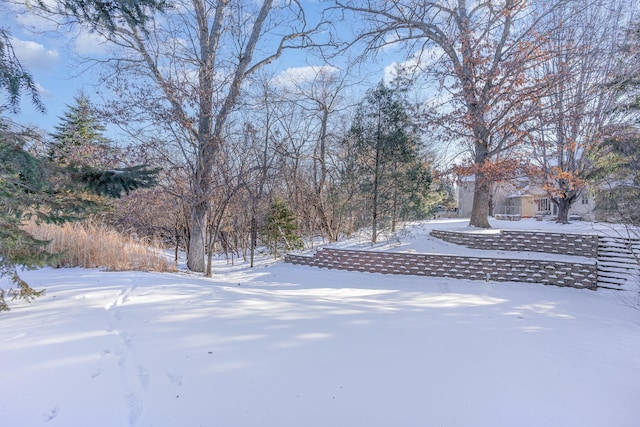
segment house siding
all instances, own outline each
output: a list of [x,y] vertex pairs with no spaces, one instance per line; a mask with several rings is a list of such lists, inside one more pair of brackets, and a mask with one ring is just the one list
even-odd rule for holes
[[[493,203],[495,213],[500,214],[503,208],[508,206],[517,208],[519,216],[523,218],[533,217],[539,214],[535,199],[541,199],[548,198],[547,194],[540,186],[533,186],[527,193],[517,197],[512,197],[512,194],[516,191],[516,187],[509,182],[496,184],[493,190]],[[472,209],[475,183],[472,178],[469,178],[459,183],[458,194],[458,199],[459,217],[464,218],[470,218]],[[595,211],[596,209],[596,203],[593,197],[588,196],[586,205],[582,203],[582,197],[578,198],[572,205],[569,211],[569,216],[576,216],[583,220],[590,221],[596,219]],[[551,211],[552,215],[557,215],[557,210],[551,202]]]

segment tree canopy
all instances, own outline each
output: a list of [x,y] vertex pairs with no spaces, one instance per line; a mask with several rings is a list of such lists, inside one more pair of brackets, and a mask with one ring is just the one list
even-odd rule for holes
[[145,166],[138,166],[104,170],[89,166],[66,165],[55,162],[45,156],[29,153],[28,143],[38,136],[13,125],[6,118],[0,125],[0,226],[0,276],[8,276],[19,290],[0,288],[0,310],[7,309],[5,295],[29,300],[39,294],[28,286],[17,274],[17,267],[32,268],[53,263],[57,257],[44,250],[48,242],[36,239],[20,228],[25,221],[56,223],[79,220],[98,207],[98,202],[91,195],[118,197],[135,189],[154,185],[156,171]]
[[[48,151],[48,155],[32,150],[34,146],[42,145],[41,135],[17,125],[6,118],[0,118],[0,277],[8,276],[16,288],[0,289],[0,311],[9,309],[4,296],[28,300],[41,295],[20,278],[17,272],[17,267],[32,268],[55,262],[56,257],[45,250],[48,242],[36,239],[21,227],[27,221],[58,223],[82,219],[99,206],[99,201],[93,196],[119,197],[136,189],[154,185],[157,171],[142,165],[106,168],[106,162],[96,161],[96,148],[105,149],[106,140],[101,133],[103,129],[96,117],[88,113],[88,100],[81,95],[74,106],[70,107],[53,137],[54,141]],[[20,99],[13,97],[15,103]],[[88,155],[77,155],[83,152]]]
[[431,180],[431,176],[421,151],[418,129],[405,108],[406,101],[402,96],[402,91],[389,87],[382,82],[368,91],[358,105],[347,143],[353,144],[357,155],[356,161],[357,175],[361,190],[370,197],[370,211],[372,231],[372,242],[376,242],[379,223],[381,219],[387,219],[394,231],[396,221],[426,214],[425,205],[422,199],[428,193]]
[[30,96],[32,103],[37,110],[44,111],[44,106],[41,100],[34,81],[31,75],[21,64],[14,52],[9,33],[4,29],[0,27],[0,90],[7,98],[7,103],[0,106],[0,113],[4,110],[9,110],[16,113],[19,109],[21,95],[25,92]]

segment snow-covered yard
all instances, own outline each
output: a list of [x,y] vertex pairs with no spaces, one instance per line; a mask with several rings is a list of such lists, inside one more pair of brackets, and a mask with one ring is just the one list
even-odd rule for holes
[[[189,274],[155,274],[74,269],[44,269],[23,274],[34,286],[47,288],[47,294],[32,304],[14,304],[11,312],[0,315],[0,427],[75,426],[283,427],[374,426],[534,426],[640,426],[640,311],[633,308],[634,294],[611,291],[593,291],[514,283],[499,283],[344,272],[275,263],[252,269],[219,261],[213,280]],[[400,237],[381,244],[401,250],[433,250],[439,244],[425,237],[430,227],[464,227],[458,223],[427,223],[406,230]],[[509,226],[543,227],[523,221]],[[353,241],[342,246],[364,245]]]

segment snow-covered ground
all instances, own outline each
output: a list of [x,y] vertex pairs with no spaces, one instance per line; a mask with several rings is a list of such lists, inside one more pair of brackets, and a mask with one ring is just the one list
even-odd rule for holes
[[[488,426],[637,427],[640,423],[640,313],[633,307],[635,294],[610,291],[590,291],[520,283],[502,283],[345,272],[266,262],[255,269],[218,262],[212,280],[186,273],[164,274],[71,269],[45,269],[23,273],[33,286],[47,288],[47,294],[32,304],[14,303],[12,312],[0,314],[0,426],[5,427],[110,427],[129,426],[228,427]],[[466,222],[429,222],[408,227],[398,236],[376,246],[380,249],[430,251],[436,243],[427,237],[430,228],[466,229]],[[559,227],[553,224],[522,221],[508,224],[493,222],[496,227]],[[577,223],[559,230],[581,232],[588,223]],[[340,244],[346,247],[365,247],[365,241],[356,239]]]
[[496,234],[505,229],[517,230],[570,233],[575,234],[601,235],[636,239],[640,238],[640,229],[630,228],[620,224],[597,223],[578,221],[567,224],[560,224],[550,221],[537,221],[533,219],[526,219],[519,221],[498,220],[490,219],[491,229],[480,229],[468,226],[469,219],[443,219],[414,223],[409,223],[399,228],[396,233],[387,235],[381,234],[376,245],[370,245],[371,236],[369,232],[364,231],[355,236],[333,244],[323,244],[319,246],[329,246],[338,248],[403,252],[415,252],[483,256],[487,257],[504,258],[550,259],[558,261],[593,263],[593,259],[581,257],[529,252],[474,250],[440,240],[429,235],[432,229],[484,234]]

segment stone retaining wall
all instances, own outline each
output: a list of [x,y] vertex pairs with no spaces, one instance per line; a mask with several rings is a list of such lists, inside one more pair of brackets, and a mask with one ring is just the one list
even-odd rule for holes
[[520,260],[477,257],[465,257],[452,255],[403,253],[346,250],[326,248],[317,251],[313,256],[285,255],[285,261],[294,264],[343,270],[378,273],[398,274],[478,280],[526,282],[580,288],[597,289],[597,270],[595,264],[572,263],[540,260]]
[[598,237],[594,235],[571,234],[512,230],[501,230],[499,234],[486,234],[434,230],[429,234],[445,241],[475,249],[517,251],[527,251],[580,256],[596,258],[598,251]]

